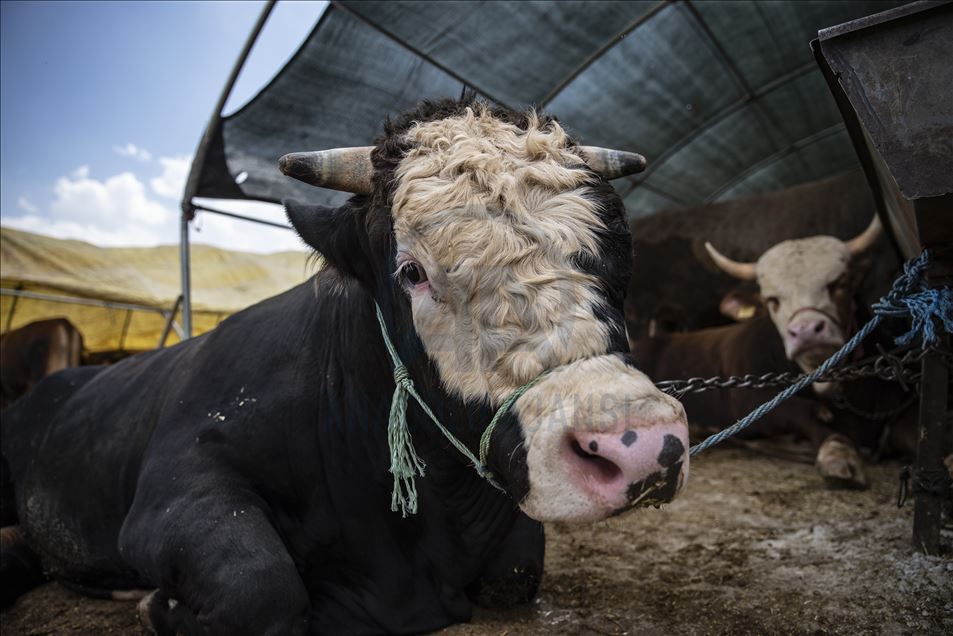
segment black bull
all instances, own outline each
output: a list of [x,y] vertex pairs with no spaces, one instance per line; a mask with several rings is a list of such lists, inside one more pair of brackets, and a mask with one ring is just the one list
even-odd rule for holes
[[[389,454],[380,426],[386,421],[393,384],[369,298],[359,302],[327,292],[341,282],[321,274],[317,279],[232,317],[208,335],[172,348],[138,355],[113,366],[72,369],[46,379],[26,401],[4,413],[3,452],[18,483],[20,520],[38,530],[31,537],[54,577],[95,588],[159,587],[178,591],[198,613],[226,606],[232,614],[209,619],[223,631],[257,633],[278,614],[301,620],[308,600],[294,595],[300,578],[320,575],[323,606],[312,608],[323,630],[332,633],[387,629],[417,631],[469,617],[468,589],[475,596],[483,579],[514,579],[511,592],[514,602],[532,593],[542,570],[542,527],[518,512],[511,500],[484,486],[472,470],[459,470],[462,461],[435,438],[417,434],[418,449],[441,479],[417,480],[421,507],[429,512],[406,521],[390,511],[390,476],[380,460]],[[27,449],[43,444],[45,452],[32,455]],[[255,608],[246,616],[234,608]]]
[[[408,151],[399,140],[413,121],[460,114],[459,104],[431,104],[391,125],[375,152],[375,192],[354,197],[342,208],[309,214],[288,209],[293,224],[308,244],[318,247],[330,266],[310,281],[231,317],[208,334],[167,349],[138,355],[112,366],[74,369],[49,377],[3,416],[4,506],[15,498],[17,516],[53,577],[89,589],[158,588],[188,610],[174,630],[237,634],[418,632],[469,619],[476,599],[525,601],[535,593],[543,569],[543,528],[515,505],[531,490],[523,431],[513,410],[495,428],[487,464],[510,497],[492,488],[446,443],[412,402],[407,413],[417,452],[427,463],[427,477],[417,480],[420,514],[406,519],[390,511],[392,481],[386,428],[394,382],[374,313],[374,300],[381,306],[392,337],[424,400],[465,445],[474,450],[493,412],[489,405],[448,396],[415,331],[409,303],[392,276],[396,250],[388,199],[397,161]],[[581,268],[602,283],[605,301],[595,319],[606,325],[606,348],[599,359],[630,366],[621,308],[631,259],[622,203],[607,182],[592,174],[588,186],[605,221],[600,258],[582,259]],[[164,595],[149,609],[154,625],[163,623],[162,614]],[[667,479],[681,478],[681,442]],[[577,463],[595,462],[590,452],[578,448],[569,457]],[[653,437],[640,431],[638,443],[626,437],[620,446],[637,448]],[[525,117],[503,114],[525,128]]]

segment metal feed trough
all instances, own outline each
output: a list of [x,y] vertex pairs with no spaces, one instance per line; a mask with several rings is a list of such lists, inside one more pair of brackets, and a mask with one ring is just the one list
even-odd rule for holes
[[[931,286],[947,286],[953,283],[953,2],[917,2],[822,30],[811,46],[840,110],[875,197],[879,215],[902,253],[909,258],[928,248],[932,254],[932,267],[928,275]],[[942,445],[950,385],[950,372],[938,351],[923,357],[920,393],[918,450],[913,475],[916,496],[912,538],[915,549],[930,554],[939,553],[941,510],[945,472]]]

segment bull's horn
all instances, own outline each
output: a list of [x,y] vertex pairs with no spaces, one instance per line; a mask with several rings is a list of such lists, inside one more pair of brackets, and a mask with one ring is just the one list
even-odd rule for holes
[[615,150],[594,146],[580,146],[579,148],[591,169],[608,180],[630,175],[643,171],[646,166],[646,160],[644,156],[636,153]]
[[368,194],[372,192],[373,180],[373,167],[370,156],[374,146],[365,146],[286,154],[278,160],[281,173],[312,185],[358,194]]
[[873,219],[865,230],[859,235],[845,243],[851,255],[857,255],[869,249],[882,232],[882,226],[879,217],[875,214]]
[[744,280],[754,280],[756,277],[756,263],[735,261],[723,255],[719,252],[707,241],[704,246],[717,266],[726,273],[737,278]]

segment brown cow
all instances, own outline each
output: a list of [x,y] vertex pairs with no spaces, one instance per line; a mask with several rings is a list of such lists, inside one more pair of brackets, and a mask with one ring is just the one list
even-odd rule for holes
[[[767,313],[738,324],[635,341],[631,344],[638,364],[652,377],[659,379],[757,374],[781,371],[812,371],[843,344],[855,325],[855,293],[860,283],[859,268],[851,266],[852,258],[866,251],[882,232],[876,218],[862,234],[846,243],[828,235],[782,242],[766,251],[756,263],[738,263],[718,253],[710,244],[706,245],[716,263],[726,272],[744,280],[757,280]],[[832,395],[835,386],[816,382],[812,389],[787,401],[746,432],[748,436],[770,436],[789,433],[808,439],[817,450],[817,467],[829,485],[864,488],[866,480],[854,439],[863,446],[876,448],[882,428],[859,421],[849,414],[839,413],[837,421],[831,421],[830,406],[817,398]],[[691,424],[697,428],[724,428],[772,397],[778,389],[752,390],[735,389],[691,395],[683,399]],[[850,403],[858,404],[865,411],[880,411],[898,407],[907,397],[874,380],[839,387]],[[726,299],[721,310],[731,314],[734,299]]]
[[[787,239],[819,235],[852,236],[860,233],[869,221],[874,199],[862,171],[856,171],[774,192],[686,208],[673,209],[632,219],[630,223],[636,265],[628,284],[625,305],[627,329],[633,338],[700,329],[729,324],[723,312],[719,312],[719,302],[733,290],[745,295],[757,291],[757,282],[738,281],[724,274],[709,259],[704,246],[706,240],[737,259],[754,260],[771,247]],[[901,261],[887,239],[878,242],[864,255],[871,267],[861,284],[858,297],[867,307],[885,293]]]
[[0,397],[0,408],[5,407],[23,395],[42,378],[62,369],[79,366],[81,362],[83,346],[83,336],[71,322],[64,318],[54,318],[30,323],[0,336],[0,386],[2,390]]

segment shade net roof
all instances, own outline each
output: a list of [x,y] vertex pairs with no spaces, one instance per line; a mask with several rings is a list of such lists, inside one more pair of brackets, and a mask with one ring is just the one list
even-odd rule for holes
[[553,114],[584,143],[640,152],[649,159],[645,173],[614,182],[632,216],[663,210],[723,201],[816,180],[859,165],[838,112],[810,51],[809,42],[823,28],[902,4],[895,1],[763,2],[590,2],[465,2],[372,1],[332,3],[294,57],[250,103],[218,123],[204,164],[192,167],[200,172],[196,196],[279,201],[289,196],[329,204],[342,201],[346,195],[297,183],[279,173],[276,160],[287,152],[369,144],[381,131],[384,118],[414,106],[421,98],[458,97],[466,86],[501,104],[520,109],[535,105]]

